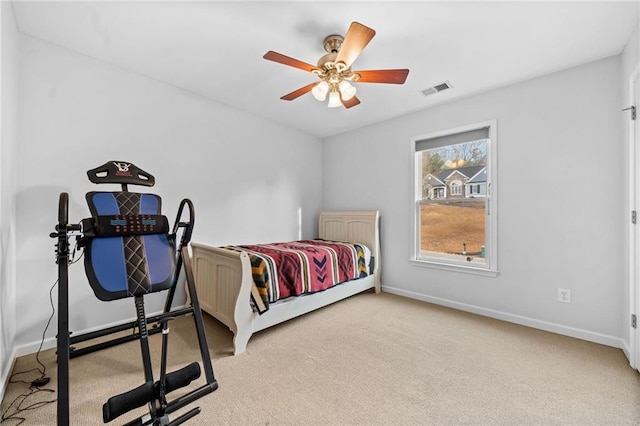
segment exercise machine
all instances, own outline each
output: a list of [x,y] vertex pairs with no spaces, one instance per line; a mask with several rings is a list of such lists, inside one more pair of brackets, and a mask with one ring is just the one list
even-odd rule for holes
[[[161,198],[154,194],[130,192],[127,185],[153,186],[156,178],[131,163],[120,161],[111,161],[86,173],[90,181],[97,184],[121,184],[120,192],[93,191],[85,195],[92,216],[77,223],[69,223],[68,213],[69,195],[63,192],[59,196],[58,223],[50,236],[57,239],[55,252],[58,269],[58,325],[57,344],[58,378],[57,426],[69,425],[69,360],[74,357],[139,339],[145,383],[133,389],[109,398],[103,406],[103,421],[107,423],[134,409],[148,405],[148,414],[130,421],[125,425],[179,425],[200,413],[200,407],[193,408],[171,421],[168,415],[217,390],[218,384],[214,375],[188,252],[188,246],[193,230],[195,215],[193,204],[189,199],[182,199],[171,233],[167,217],[161,215]],[[75,247],[84,250],[85,271],[90,285],[97,298],[106,302],[126,298],[134,298],[136,320],[89,333],[74,335],[69,331],[68,270],[70,263],[70,240],[75,237]],[[169,321],[178,316],[192,314],[199,344],[202,367],[206,383],[171,401],[167,401],[167,394],[200,378],[202,371],[198,362],[194,362],[176,371],[166,373],[168,347]],[[144,305],[144,295],[161,291],[167,292],[163,313],[146,317]],[[159,378],[155,381],[148,338],[154,333],[162,333]],[[172,307],[178,280],[183,276],[190,299],[190,306],[176,309]],[[94,340],[100,338],[100,342],[77,348],[73,345]],[[120,337],[103,338],[119,332]],[[133,330],[122,337],[121,331]]]

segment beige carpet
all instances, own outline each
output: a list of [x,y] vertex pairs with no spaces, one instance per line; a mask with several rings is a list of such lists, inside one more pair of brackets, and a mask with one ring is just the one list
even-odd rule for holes
[[[228,424],[246,425],[301,424],[336,425],[351,424],[508,425],[640,425],[640,374],[631,368],[620,350],[386,294],[369,294],[360,295],[254,335],[249,342],[247,353],[232,357],[232,334],[211,317],[205,316],[214,369],[221,388],[194,404],[202,406],[202,413],[186,424],[201,425]],[[101,406],[109,397],[142,384],[142,374],[138,343],[134,342],[71,360],[71,416],[73,425],[102,425]],[[172,370],[199,358],[191,317],[182,317],[172,323],[170,342]],[[23,413],[27,425],[55,424],[55,403]],[[14,398],[29,389],[27,385],[15,384],[8,387],[2,406],[2,413]],[[55,367],[53,350],[40,354],[53,380],[48,388],[55,388]],[[15,371],[36,367],[35,358],[32,354],[17,361]],[[52,398],[51,394],[40,393],[31,396],[25,404]],[[113,422],[121,425],[135,416],[127,413]],[[11,419],[2,425],[18,424]],[[160,336],[153,336],[154,347]]]

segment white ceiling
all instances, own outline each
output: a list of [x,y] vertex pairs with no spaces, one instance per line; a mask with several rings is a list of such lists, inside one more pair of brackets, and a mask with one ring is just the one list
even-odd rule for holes
[[[329,136],[495,88],[621,53],[638,22],[640,11],[639,2],[382,2],[318,2],[308,1],[286,2],[203,1],[195,2],[41,2],[19,1],[12,4],[20,32],[186,90],[319,137]],[[357,84],[360,105],[350,109],[338,108],[331,109],[308,94],[293,101],[281,101],[279,97],[318,79],[312,73],[261,59],[269,49],[314,65],[323,53],[322,40],[329,34],[344,34],[352,21],[357,21],[376,30],[376,35],[353,65],[352,70],[398,68],[410,68],[410,73],[405,85]],[[454,89],[426,97],[420,91],[449,79]]]

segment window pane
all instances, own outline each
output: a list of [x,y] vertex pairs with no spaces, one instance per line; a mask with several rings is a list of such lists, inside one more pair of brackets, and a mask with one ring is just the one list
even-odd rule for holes
[[[421,156],[422,172],[420,179],[422,186],[422,198],[419,202],[419,258],[433,258],[477,264],[485,264],[485,253],[487,233],[486,224],[487,164],[487,139],[475,141],[445,145],[437,144],[435,148],[419,150],[416,155]],[[427,145],[424,140],[421,147]]]

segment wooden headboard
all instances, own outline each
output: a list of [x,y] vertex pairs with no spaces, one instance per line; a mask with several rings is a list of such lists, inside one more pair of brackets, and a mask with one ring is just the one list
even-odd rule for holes
[[328,211],[320,213],[319,222],[319,238],[329,240],[360,243],[366,245],[371,251],[374,261],[374,269],[373,271],[376,275],[376,280],[379,286],[381,263],[379,226],[380,216],[379,211],[345,212],[336,212]]

